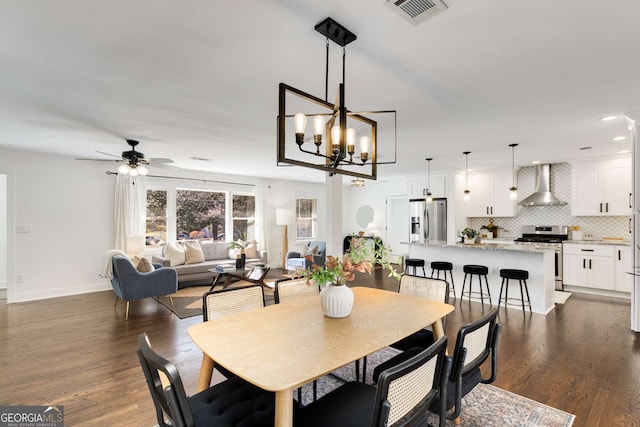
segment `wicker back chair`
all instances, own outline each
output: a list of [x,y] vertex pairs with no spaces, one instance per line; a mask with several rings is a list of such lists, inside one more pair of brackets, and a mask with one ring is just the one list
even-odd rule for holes
[[264,291],[261,285],[250,285],[241,287],[210,291],[203,295],[203,320],[206,321],[223,317],[231,314],[265,307]]
[[[494,308],[481,318],[459,329],[454,349],[452,367],[448,385],[449,389],[446,408],[448,409],[455,408],[453,412],[447,413],[447,418],[454,419],[459,417],[461,410],[461,399],[474,388],[477,384],[482,383],[488,384],[494,382],[497,374],[497,344],[500,326],[497,322],[498,308]],[[489,357],[491,355],[491,371],[489,378],[483,378],[480,368]],[[431,410],[439,410],[439,407],[435,406]]]
[[[314,427],[339,425],[355,427],[366,426],[380,427],[385,426],[400,426],[419,425],[424,419],[425,413],[435,401],[441,402],[445,398],[450,359],[445,355],[447,338],[443,337],[427,349],[422,350],[414,356],[382,372],[377,387],[359,382],[349,382],[312,403],[301,409],[295,423],[307,427]],[[446,418],[441,416],[439,426],[444,426]],[[441,413],[445,413],[444,404],[441,403]]]
[[320,290],[319,286],[309,284],[307,278],[292,278],[286,279],[277,280],[275,284],[275,303],[277,304],[281,302],[298,298],[310,295],[318,295]]
[[178,371],[175,365],[158,354],[152,349],[146,333],[141,333],[138,337],[139,346],[137,354],[154,403],[158,425],[162,427],[189,427],[209,425],[231,426],[248,425],[272,425],[275,413],[275,394],[260,389],[237,377],[226,380],[192,396],[187,396]]

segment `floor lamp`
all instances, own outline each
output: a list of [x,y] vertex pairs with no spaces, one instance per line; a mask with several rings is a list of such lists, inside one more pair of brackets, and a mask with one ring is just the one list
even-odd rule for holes
[[288,251],[288,226],[293,220],[293,209],[278,208],[276,211],[276,225],[280,225],[284,227],[283,230],[283,238],[282,261],[282,268],[286,270],[286,254]]

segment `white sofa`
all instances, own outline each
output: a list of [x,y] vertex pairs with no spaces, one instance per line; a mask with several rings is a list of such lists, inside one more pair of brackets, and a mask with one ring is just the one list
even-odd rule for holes
[[[154,255],[151,262],[160,264],[165,267],[170,267],[175,268],[178,276],[178,287],[179,289],[204,283],[211,283],[213,278],[213,273],[207,270],[223,264],[235,264],[235,256],[232,251],[233,258],[230,257],[229,242],[215,241],[208,241],[199,243],[206,261],[188,264],[172,264],[170,258],[165,256],[165,247],[161,256]],[[259,264],[267,265],[267,252],[248,248],[245,266],[251,266]]]

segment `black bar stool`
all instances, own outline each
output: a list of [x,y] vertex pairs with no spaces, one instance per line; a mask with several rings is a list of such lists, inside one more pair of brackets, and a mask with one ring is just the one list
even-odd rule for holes
[[[482,277],[484,277],[486,286],[487,296],[490,305],[492,305],[490,293],[487,276],[488,274],[488,267],[480,265],[464,265],[463,270],[465,274],[463,284],[462,292],[461,296],[461,300],[464,295],[467,295],[470,302],[472,293],[475,296],[480,295],[480,299],[483,304],[485,298],[483,290],[482,281]],[[474,275],[478,277],[480,292],[472,292],[472,281]],[[465,293],[465,287],[467,280],[467,276],[469,276],[469,290]]]
[[437,274],[436,278],[440,279],[440,271],[443,271],[444,280],[447,280],[447,271],[450,277],[451,291],[453,292],[454,298],[456,297],[455,286],[453,277],[452,272],[453,268],[453,264],[450,262],[438,261],[434,261],[436,262],[431,262],[430,266],[432,270],[431,274],[431,278],[434,278],[435,271],[437,271]]
[[[528,288],[526,281],[529,277],[528,271],[516,269],[500,269],[500,277],[502,277],[501,289],[500,290],[499,305],[504,299],[505,307],[506,309],[508,304],[512,306],[518,305],[508,303],[509,299],[521,302],[523,312],[525,312],[525,303],[523,289],[523,283],[527,298],[527,303],[531,313],[531,306]],[[519,280],[521,299],[515,298],[509,298],[508,295],[509,279]],[[506,280],[505,297],[503,298],[502,296],[505,283]]]
[[405,269],[404,273],[406,274],[411,266],[413,269],[413,275],[416,276],[417,274],[417,267],[421,267],[423,271],[423,276],[426,277],[425,264],[425,260],[421,259],[411,258],[407,258],[405,261]]

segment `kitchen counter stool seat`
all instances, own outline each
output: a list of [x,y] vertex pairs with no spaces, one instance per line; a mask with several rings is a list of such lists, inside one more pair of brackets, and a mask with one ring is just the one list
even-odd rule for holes
[[[509,305],[517,305],[508,303],[509,300],[519,301],[521,304],[523,312],[525,312],[525,305],[524,292],[526,292],[526,301],[531,313],[531,304],[526,280],[530,277],[528,271],[517,269],[500,269],[500,276],[502,280],[498,305],[500,305],[504,300],[505,308]],[[509,279],[518,280],[520,287],[521,298],[508,298]],[[505,295],[503,299],[503,288],[505,292]],[[506,287],[504,286],[506,281]]]
[[449,273],[451,288],[454,298],[456,297],[455,286],[453,277],[452,272],[453,268],[453,264],[451,262],[441,261],[435,261],[431,262],[430,266],[432,270],[431,274],[431,278],[433,278],[436,271],[438,272],[435,278],[440,279],[440,271],[443,271],[444,279],[446,282],[447,278],[447,272]]
[[[463,266],[464,277],[461,298],[466,295],[467,295],[470,302],[472,294],[475,298],[479,295],[482,304],[487,297],[490,305],[492,305],[487,276],[489,271],[488,266],[468,264]],[[473,276],[477,276],[479,283],[480,292],[472,291]],[[487,296],[485,298],[483,287],[482,278],[484,277],[486,292]],[[465,293],[465,289],[467,282],[467,277],[469,277],[469,289]]]
[[404,273],[407,274],[410,267],[413,269],[413,275],[417,277],[417,267],[421,267],[423,272],[423,276],[426,277],[425,264],[425,260],[423,259],[411,258],[406,258],[405,263],[405,269]]

